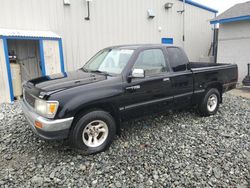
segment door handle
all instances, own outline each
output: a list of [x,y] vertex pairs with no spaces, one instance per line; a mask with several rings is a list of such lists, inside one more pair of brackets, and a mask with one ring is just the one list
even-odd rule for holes
[[170,81],[170,78],[163,78],[163,80],[164,82],[169,81]]
[[133,85],[135,86],[126,87],[126,90],[135,90],[140,89],[140,85]]

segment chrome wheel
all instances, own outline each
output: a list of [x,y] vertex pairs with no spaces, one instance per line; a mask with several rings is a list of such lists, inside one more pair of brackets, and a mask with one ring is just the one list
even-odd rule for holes
[[218,98],[216,94],[213,94],[209,96],[207,103],[207,108],[209,112],[213,112],[216,108],[218,104]]
[[103,144],[107,138],[109,132],[107,124],[103,121],[99,120],[96,120],[91,122],[84,128],[82,136],[82,138],[85,145],[89,147],[97,147]]

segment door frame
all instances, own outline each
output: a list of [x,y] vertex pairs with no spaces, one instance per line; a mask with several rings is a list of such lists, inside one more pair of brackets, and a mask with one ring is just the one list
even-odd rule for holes
[[43,37],[37,37],[11,36],[0,36],[0,40],[1,38],[3,41],[3,45],[5,57],[7,71],[9,87],[10,99],[11,104],[13,101],[14,103],[14,96],[12,80],[12,76],[11,72],[9,56],[8,47],[8,40],[29,40],[38,41],[39,43],[39,51],[41,63],[42,72],[42,76],[46,76],[46,72],[45,63],[43,43],[44,40],[53,40],[58,41],[59,51],[60,56],[60,60],[61,72],[64,73],[65,71],[64,61],[63,48],[62,40],[61,38]]

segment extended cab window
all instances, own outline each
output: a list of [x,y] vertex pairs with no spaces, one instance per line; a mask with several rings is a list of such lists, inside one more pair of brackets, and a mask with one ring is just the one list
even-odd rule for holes
[[145,50],[139,54],[139,55],[134,65],[133,69],[142,69],[146,72],[145,73],[146,76],[153,75],[166,71],[166,65],[164,55],[162,50],[160,49],[152,49],[148,50]]
[[171,67],[174,72],[183,71],[187,70],[188,59],[184,53],[180,48],[170,47],[167,48],[169,62]]

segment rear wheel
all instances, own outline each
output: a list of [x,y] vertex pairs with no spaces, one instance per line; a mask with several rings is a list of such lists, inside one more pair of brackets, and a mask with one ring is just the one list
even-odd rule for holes
[[97,111],[93,111],[83,115],[79,117],[77,122],[75,122],[75,124],[71,132],[70,137],[71,142],[73,145],[75,147],[87,155],[96,153],[101,152],[105,150],[109,147],[113,140],[115,136],[116,131],[116,127],[115,122],[113,118],[109,113],[104,111],[99,110]]
[[208,116],[216,114],[217,110],[218,111],[220,100],[220,94],[217,88],[212,88],[208,90],[207,91],[198,108],[201,115],[204,116]]

